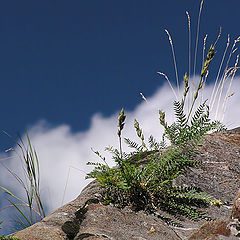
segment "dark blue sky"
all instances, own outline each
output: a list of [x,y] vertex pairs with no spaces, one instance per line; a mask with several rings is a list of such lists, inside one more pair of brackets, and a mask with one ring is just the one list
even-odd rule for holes
[[[43,0],[39,1],[27,0],[0,1],[0,101],[1,115],[0,128],[14,135],[17,131],[21,132],[41,119],[47,120],[50,124],[55,125],[65,123],[70,125],[74,131],[84,130],[89,127],[91,117],[94,113],[100,112],[107,116],[123,107],[129,110],[134,108],[142,100],[138,92],[143,92],[147,96],[152,95],[164,79],[157,75],[156,71],[162,71],[175,81],[174,71],[168,39],[164,31],[165,27],[171,34],[174,42],[180,78],[188,68],[187,55],[188,44],[187,20],[185,12],[187,9],[191,15],[193,32],[192,38],[195,38],[197,18],[200,1],[196,0],[169,1],[153,0],[74,0]],[[235,38],[239,32],[238,22],[240,5],[240,0],[206,0],[204,4],[201,23],[200,46],[205,33],[209,34],[208,47],[216,38],[220,24],[223,28],[223,33],[218,45],[222,53],[228,33]],[[0,134],[0,143],[1,151],[9,147],[10,142],[4,134]]]

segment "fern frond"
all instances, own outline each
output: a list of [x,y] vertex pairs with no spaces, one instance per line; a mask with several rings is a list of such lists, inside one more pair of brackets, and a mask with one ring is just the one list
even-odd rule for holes
[[113,158],[118,157],[119,159],[120,155],[120,152],[116,149],[111,146],[109,146],[105,148],[105,152],[106,151],[110,152],[113,156]]
[[108,166],[107,161],[106,163],[106,158],[101,155],[98,151],[93,150],[93,148],[90,149],[97,155],[97,156],[101,158],[104,163]]
[[190,204],[193,206],[204,206],[208,205],[215,200],[216,200],[215,198],[205,192],[202,192],[201,189],[196,188],[192,187],[188,187],[176,186],[171,189],[170,197],[174,197],[174,198],[185,202],[186,203]]
[[[198,121],[204,113],[205,112],[206,102],[208,100],[205,101],[201,104],[200,105],[197,109],[192,117],[191,121],[191,125],[195,125],[193,124]],[[209,116],[209,110],[207,115]]]
[[150,136],[148,140],[149,146],[151,150],[158,150],[162,149],[161,146],[161,144],[157,142],[155,138],[151,135]]
[[128,138],[124,138],[125,143],[129,146],[128,147],[135,149],[138,153],[139,152],[143,150],[143,146],[138,144],[137,143],[133,141]]
[[196,209],[189,205],[181,202],[177,202],[171,199],[168,203],[167,210],[169,212],[173,214],[182,215],[188,216],[187,217],[195,220],[204,219],[205,219],[205,214]]
[[178,124],[181,129],[183,129],[187,124],[187,119],[183,109],[183,105],[178,101],[174,101],[173,106],[174,104],[174,110],[177,124]]

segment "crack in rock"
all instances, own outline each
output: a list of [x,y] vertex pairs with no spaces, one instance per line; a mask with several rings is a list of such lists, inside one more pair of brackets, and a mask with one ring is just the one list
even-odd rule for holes
[[[64,233],[66,233],[66,234],[69,239],[74,239],[77,235],[80,229],[80,225],[84,219],[85,217],[84,215],[86,214],[88,210],[88,206],[93,203],[95,204],[99,203],[99,200],[95,198],[90,198],[84,203],[83,207],[82,207],[73,214],[75,214],[75,218],[71,221],[66,221],[61,227]],[[85,237],[81,238],[79,238],[77,239],[82,239],[87,237],[83,235]],[[90,234],[91,233],[87,233],[85,234]],[[89,237],[91,235],[87,236]],[[94,234],[93,235],[94,237]]]

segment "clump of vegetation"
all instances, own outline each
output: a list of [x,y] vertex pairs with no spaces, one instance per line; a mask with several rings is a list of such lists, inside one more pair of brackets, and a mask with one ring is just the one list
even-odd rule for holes
[[[193,83],[192,97],[188,96],[190,88],[189,84],[190,72],[190,45],[189,48],[189,74],[185,74],[183,78],[184,90],[182,99],[173,101],[175,120],[174,124],[168,125],[164,111],[159,110],[159,122],[164,127],[164,131],[161,142],[157,142],[152,135],[150,136],[147,145],[143,132],[138,121],[135,119],[134,127],[140,140],[140,144],[124,137],[125,143],[131,148],[135,150],[129,154],[122,151],[122,133],[124,126],[126,117],[123,108],[119,114],[118,125],[119,150],[112,147],[107,147],[106,150],[112,153],[113,158],[117,166],[114,168],[109,167],[107,161],[98,151],[94,152],[102,159],[103,163],[98,163],[89,162],[88,165],[93,165],[94,169],[85,178],[95,178],[103,188],[103,202],[107,204],[111,203],[121,208],[128,206],[137,211],[143,210],[149,213],[154,213],[159,209],[166,211],[172,214],[184,215],[194,219],[205,218],[204,214],[198,210],[199,207],[213,205],[220,206],[222,202],[197,188],[174,185],[174,180],[180,175],[184,173],[191,168],[197,167],[200,163],[195,161],[196,151],[203,137],[207,134],[213,132],[226,129],[220,121],[211,121],[210,116],[210,108],[205,100],[196,106],[200,91],[203,91],[209,71],[209,67],[215,55],[215,48],[221,34],[221,28],[219,34],[215,43],[210,46],[205,59],[204,55],[206,40],[206,36],[204,39],[202,68],[200,75],[200,80],[197,86]],[[222,94],[223,85],[226,79],[231,76],[232,80],[237,70],[238,56],[234,67],[228,67],[229,61],[234,51],[236,42],[240,40],[236,39],[234,43],[225,69],[218,90],[213,90],[214,102],[217,94],[221,88],[219,95]],[[179,85],[176,62],[172,40],[168,31],[166,30],[172,50],[178,90],[179,95]],[[159,72],[159,74],[164,76],[168,81],[173,91],[174,95],[178,98],[167,76],[163,73]],[[191,99],[189,111],[186,112],[186,98]],[[201,1],[198,23],[198,30],[203,1]],[[190,17],[187,11],[189,27],[189,37],[190,35]],[[216,85],[222,65],[221,64],[215,84]],[[195,78],[196,59],[195,57],[194,68],[194,75]],[[198,31],[197,32],[196,49],[198,41]],[[170,144],[168,147],[166,139],[169,140]],[[144,101],[146,99],[141,92]],[[227,96],[224,101],[226,105]],[[223,61],[225,56],[224,52]]]
[[[87,178],[96,178],[104,188],[103,199],[105,203],[112,203],[119,207],[131,206],[136,211],[143,210],[150,213],[155,212],[158,208],[174,214],[182,214],[190,217],[196,220],[204,215],[195,208],[198,206],[206,206],[210,204],[219,205],[222,203],[198,189],[174,185],[172,181],[191,167],[195,167],[198,164],[194,159],[199,142],[203,136],[211,131],[219,131],[223,129],[223,125],[218,121],[211,121],[209,117],[209,109],[205,102],[200,105],[191,117],[191,110],[187,116],[184,111],[185,98],[189,89],[187,76],[185,75],[184,79],[185,87],[184,96],[182,101],[174,101],[174,109],[176,120],[172,125],[168,125],[165,119],[165,112],[159,109],[159,120],[165,131],[161,142],[159,144],[152,136],[148,139],[149,147],[145,142],[143,132],[136,118],[134,124],[137,135],[141,139],[141,144],[134,142],[129,139],[125,138],[125,142],[135,150],[129,154],[122,152],[122,132],[126,116],[123,109],[119,113],[118,124],[119,150],[109,147],[105,150],[112,152],[114,160],[118,168],[110,168],[105,159],[98,152],[94,152],[103,160],[103,163],[87,163],[90,165],[95,165],[95,169],[87,175]],[[170,140],[171,145],[167,147],[166,138]],[[196,99],[200,88],[198,88],[195,93]]]
[[27,140],[27,146],[24,142],[20,136],[19,137],[20,141],[19,142],[14,139],[10,136],[14,141],[20,150],[20,154],[13,147],[6,151],[15,151],[19,157],[24,174],[24,177],[22,178],[18,175],[3,165],[13,177],[17,180],[20,185],[25,191],[26,196],[27,200],[26,201],[12,193],[10,190],[0,185],[0,190],[10,197],[8,200],[11,204],[7,207],[14,207],[18,213],[16,214],[17,220],[14,220],[19,227],[15,230],[20,230],[29,226],[42,219],[45,217],[45,213],[42,201],[40,195],[40,175],[39,162],[37,154],[31,143],[28,133],[26,134]]

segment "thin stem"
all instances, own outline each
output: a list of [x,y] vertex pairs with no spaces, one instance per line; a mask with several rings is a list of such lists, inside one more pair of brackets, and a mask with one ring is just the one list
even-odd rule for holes
[[[214,94],[218,81],[221,70],[226,54],[228,48],[230,43],[230,37],[228,34],[228,39],[227,43],[222,59],[221,63],[219,67],[218,73],[216,78],[213,90],[211,94],[210,103],[210,112],[213,107],[214,103],[213,98]],[[214,98],[215,100],[216,95]]]
[[[240,40],[240,36],[235,40],[230,53],[228,58],[224,73],[224,75],[223,75],[221,80],[218,86],[217,90],[215,94],[215,99],[214,97],[213,103],[215,102],[217,94],[219,90],[219,88],[220,88],[220,92],[218,97],[217,110],[216,108],[215,118],[217,118],[219,106],[221,98],[222,92],[223,87],[225,83],[227,75],[231,68],[228,69],[228,66],[233,53],[236,51],[235,47],[237,42],[239,42]],[[221,86],[221,89],[220,87]]]
[[[194,88],[194,82],[193,78],[191,78],[191,21],[190,16],[187,10],[186,13],[188,20],[188,65],[189,63],[188,69],[189,67],[188,73],[188,77],[189,81],[191,79],[192,85]],[[189,104],[190,104],[188,100],[188,111],[189,109]]]
[[233,77],[234,79],[237,70],[237,66],[239,61],[239,56],[238,54],[236,60],[235,65],[233,71],[233,73],[228,87],[225,98],[224,97],[224,101],[222,105],[222,112],[223,116],[222,117],[222,122],[224,118],[224,110],[227,100],[231,94],[230,95],[230,90],[232,85]]
[[[194,72],[193,76],[195,79],[196,65],[197,55],[198,45],[199,31],[200,25],[200,21],[202,9],[203,4],[204,0],[202,0],[200,4],[200,6],[198,18],[197,31],[196,40],[195,49],[194,64]],[[194,87],[195,89],[195,84]]]
[[165,78],[168,82],[169,85],[176,99],[177,102],[178,98],[174,89],[169,79],[166,74],[165,74],[161,72],[156,72],[159,74],[165,77]]
[[179,96],[179,83],[178,74],[176,61],[174,49],[173,42],[169,32],[167,32],[169,31],[165,29],[166,34],[167,33],[169,40],[172,52],[174,64],[176,78],[178,93]]
[[[205,55],[206,41],[208,36],[206,33],[203,44],[202,59],[202,68],[203,68],[205,60],[204,53]],[[201,95],[200,104],[201,104],[203,97],[203,90],[201,91]],[[203,88],[204,90],[205,83],[203,86]],[[205,79],[206,81],[206,78]]]
[[[190,16],[187,10],[186,13],[188,20],[188,36],[189,40],[188,49],[189,67],[188,65],[189,69],[188,77],[190,80],[191,64],[191,23]],[[194,82],[193,83],[194,85]]]
[[119,138],[119,144],[120,154],[120,158],[122,158],[122,140],[120,135]]
[[[232,82],[235,76],[237,70],[240,69],[240,67],[237,67],[239,59],[239,55],[237,55],[237,59],[236,60],[235,65],[231,71],[229,75],[232,75],[229,85],[227,90],[226,95],[223,102],[221,110],[222,112],[222,119],[221,121],[225,120],[224,119],[224,117],[226,109],[226,105],[227,101],[233,94],[234,93],[230,94],[230,90],[232,85]],[[220,120],[220,115],[218,112],[218,114]]]
[[188,122],[190,117],[195,103],[198,95],[198,91],[201,89],[201,85],[203,84],[202,80],[203,82],[203,77],[202,75],[198,86],[197,92],[196,90],[193,101],[191,105],[191,107],[187,118],[187,122]]

